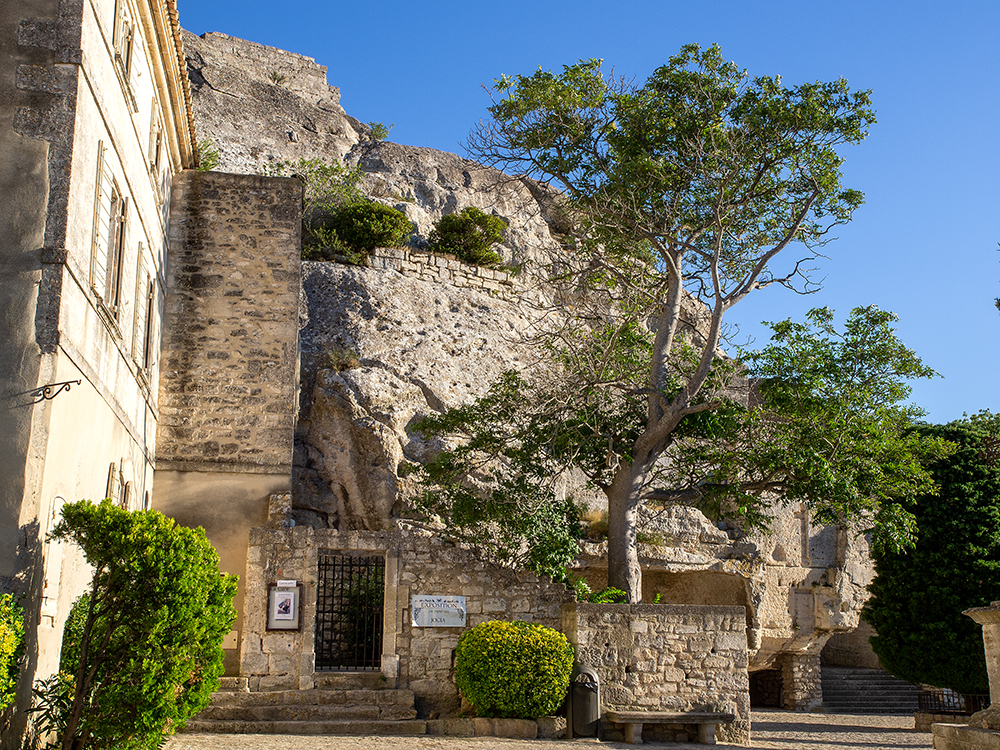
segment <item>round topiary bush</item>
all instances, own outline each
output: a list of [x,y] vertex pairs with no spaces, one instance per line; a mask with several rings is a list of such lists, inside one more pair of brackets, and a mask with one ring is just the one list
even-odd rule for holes
[[498,217],[487,214],[475,207],[467,207],[460,212],[442,216],[435,226],[429,238],[431,247],[434,251],[450,253],[462,260],[469,263],[488,266],[501,265],[502,257],[490,248],[502,241],[504,221]]
[[393,247],[401,245],[404,239],[412,230],[412,222],[401,212],[383,204],[363,202],[346,205],[336,211],[325,223],[325,227],[334,232],[341,242],[356,251],[369,252],[378,247]]
[[541,625],[519,622],[489,621],[467,631],[459,640],[456,652],[456,682],[461,693],[473,705],[480,716],[533,719],[554,713],[565,698],[569,685],[574,659],[573,649],[563,634]]

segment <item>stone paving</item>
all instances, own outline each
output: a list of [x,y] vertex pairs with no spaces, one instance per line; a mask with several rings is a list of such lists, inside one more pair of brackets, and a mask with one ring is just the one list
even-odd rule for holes
[[[913,730],[913,716],[834,715],[758,710],[753,712],[752,743],[754,750],[901,750],[932,747],[931,735]],[[559,750],[623,750],[636,746],[613,742],[598,742],[589,738],[572,741],[518,740],[487,737],[451,738],[434,736],[388,737],[344,737],[237,735],[190,735],[177,735],[166,744],[164,750]],[[673,750],[700,750],[704,745],[685,743],[646,743],[647,747],[669,748]],[[719,744],[720,750],[737,746]]]

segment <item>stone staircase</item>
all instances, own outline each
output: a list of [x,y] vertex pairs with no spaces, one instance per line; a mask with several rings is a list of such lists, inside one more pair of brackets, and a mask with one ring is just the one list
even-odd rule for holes
[[826,712],[835,713],[884,714],[914,714],[917,710],[918,687],[897,678],[882,670],[823,666],[822,672],[823,707]]
[[387,688],[379,686],[380,675],[353,675],[340,674],[320,676],[316,689],[261,692],[249,692],[246,678],[223,678],[219,691],[213,694],[212,701],[201,713],[189,720],[182,732],[190,733],[333,735],[421,735],[426,733],[426,721],[416,719],[413,691]]

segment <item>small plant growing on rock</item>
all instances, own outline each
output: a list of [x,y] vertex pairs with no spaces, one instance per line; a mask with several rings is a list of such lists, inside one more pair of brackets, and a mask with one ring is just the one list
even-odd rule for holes
[[503,240],[504,221],[498,217],[487,214],[475,207],[467,207],[460,212],[442,216],[435,226],[430,236],[430,247],[436,252],[452,253],[462,261],[485,266],[500,266],[503,260],[492,248]]
[[221,157],[219,149],[215,145],[213,141],[206,139],[198,142],[198,162],[197,171],[202,172],[207,172],[215,170],[219,163]]
[[280,85],[284,83],[287,79],[285,75],[275,70],[270,72],[268,77],[271,82],[275,85]]
[[456,683],[463,696],[474,706],[478,715],[505,718],[534,718],[552,714],[561,704],[567,693],[574,660],[573,648],[562,633],[540,625],[521,622],[488,621],[468,630],[459,640],[456,651]]
[[335,347],[328,352],[325,359],[325,366],[330,369],[342,371],[359,367],[361,364],[359,355],[353,348]]

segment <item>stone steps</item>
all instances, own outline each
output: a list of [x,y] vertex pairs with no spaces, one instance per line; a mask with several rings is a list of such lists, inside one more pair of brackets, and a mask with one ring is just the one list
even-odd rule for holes
[[888,714],[911,714],[917,711],[918,687],[897,678],[882,670],[835,667],[823,667],[822,675],[823,697],[823,706],[826,711],[833,713]]
[[240,685],[236,684],[213,694],[211,703],[199,714],[189,721],[183,731],[189,733],[232,733],[336,735],[361,735],[366,734],[399,735],[425,734],[426,722],[416,719],[413,691],[396,689],[374,689],[365,687],[312,689],[299,691],[243,692]]
[[365,721],[353,720],[319,721],[205,721],[195,719],[188,721],[182,732],[187,733],[255,734],[292,735],[365,736],[369,735],[396,736],[422,735],[426,734],[426,722],[422,720],[390,721]]

